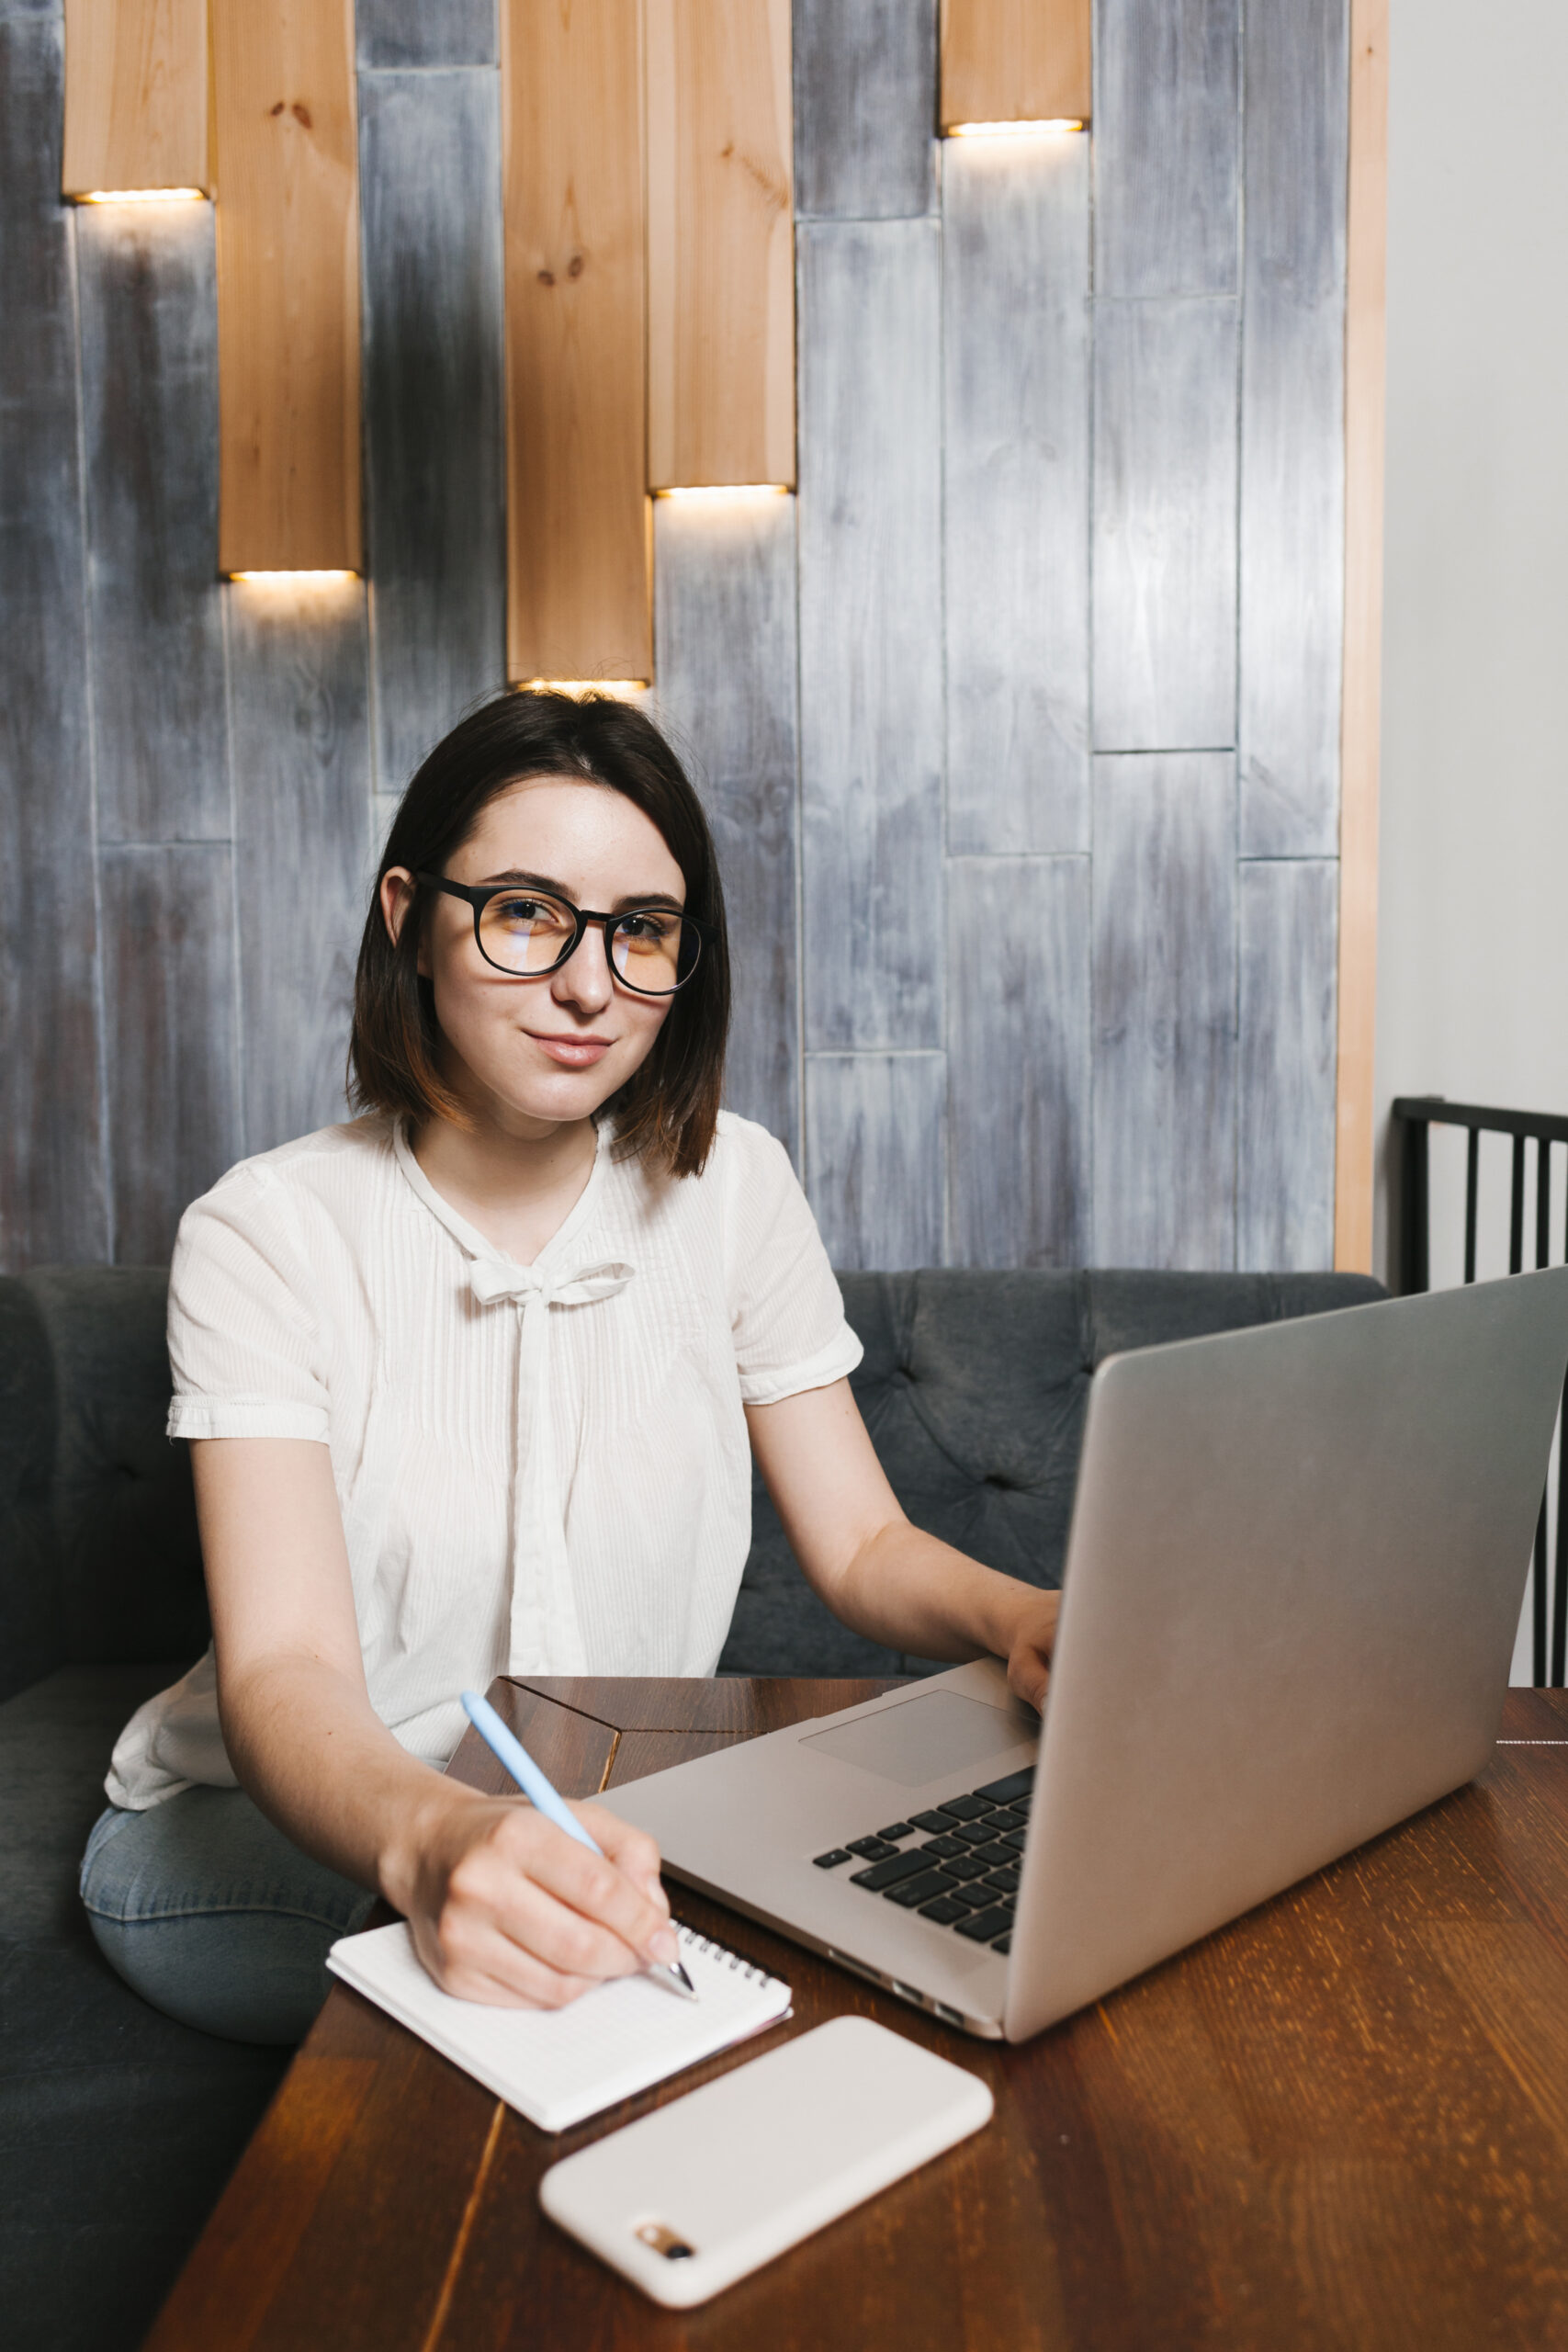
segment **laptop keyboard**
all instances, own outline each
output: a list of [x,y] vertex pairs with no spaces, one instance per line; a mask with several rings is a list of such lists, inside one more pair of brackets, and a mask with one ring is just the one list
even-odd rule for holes
[[1004,1954],[1009,1951],[1034,1774],[1032,1766],[814,1857],[815,1867],[829,1871],[856,1862],[850,1883]]

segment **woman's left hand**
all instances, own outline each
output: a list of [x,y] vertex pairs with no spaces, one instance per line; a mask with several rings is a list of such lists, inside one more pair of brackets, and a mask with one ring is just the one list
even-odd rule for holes
[[1036,1708],[1042,1707],[1048,1681],[1049,1664],[1055,1635],[1061,1599],[1059,1592],[1031,1589],[1019,1607],[1007,1656],[1009,1684],[1014,1693]]

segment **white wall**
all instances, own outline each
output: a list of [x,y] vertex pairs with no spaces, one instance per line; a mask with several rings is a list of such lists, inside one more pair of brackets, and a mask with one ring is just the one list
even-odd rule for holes
[[[1388,425],[1377,1088],[1385,1149],[1388,1103],[1395,1094],[1430,1092],[1491,1105],[1568,1112],[1568,8],[1550,0],[1392,0],[1390,127]],[[1462,1239],[1462,1141],[1432,1137],[1433,1282],[1458,1280]],[[1483,1153],[1480,1272],[1506,1271],[1508,1147],[1499,1139]],[[1563,1175],[1553,1184],[1553,1255],[1562,1254]],[[1386,1186],[1380,1168],[1377,1249],[1386,1252]]]

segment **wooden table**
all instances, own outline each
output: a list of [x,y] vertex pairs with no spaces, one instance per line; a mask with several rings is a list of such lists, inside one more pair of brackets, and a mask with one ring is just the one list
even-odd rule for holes
[[[752,1951],[795,1985],[795,2021],[558,2140],[543,2135],[367,2003],[335,1988],[212,2217],[149,2340],[158,2352],[523,2352],[676,2346],[975,2352],[1145,2352],[1152,2346],[1516,2347],[1568,2344],[1568,1697],[1511,1692],[1497,1758],[1479,1782],[1042,2038],[1017,2050],[961,2038],[804,1951],[677,1888],[681,1914]],[[535,2185],[558,2154],[845,2009],[870,2014],[987,2076],[998,2100],[992,2128],[705,2307],[686,2315],[659,2312],[542,2219]],[[682,1758],[873,1695],[886,1684],[762,1681],[502,1683],[491,1694],[551,1774],[572,1794],[616,1785]],[[480,1786],[501,1786],[500,1770],[470,1735],[452,1768]]]

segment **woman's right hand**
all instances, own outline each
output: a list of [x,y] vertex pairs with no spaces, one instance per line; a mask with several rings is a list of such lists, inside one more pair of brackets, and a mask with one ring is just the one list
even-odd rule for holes
[[521,1799],[469,1799],[441,1804],[434,1821],[422,1825],[411,1867],[395,1874],[416,1950],[428,1973],[443,1989],[461,1998],[500,2006],[556,2008],[569,2003],[595,1983],[679,1958],[654,1840],[596,1806],[573,1806],[604,1853],[595,1855]]

